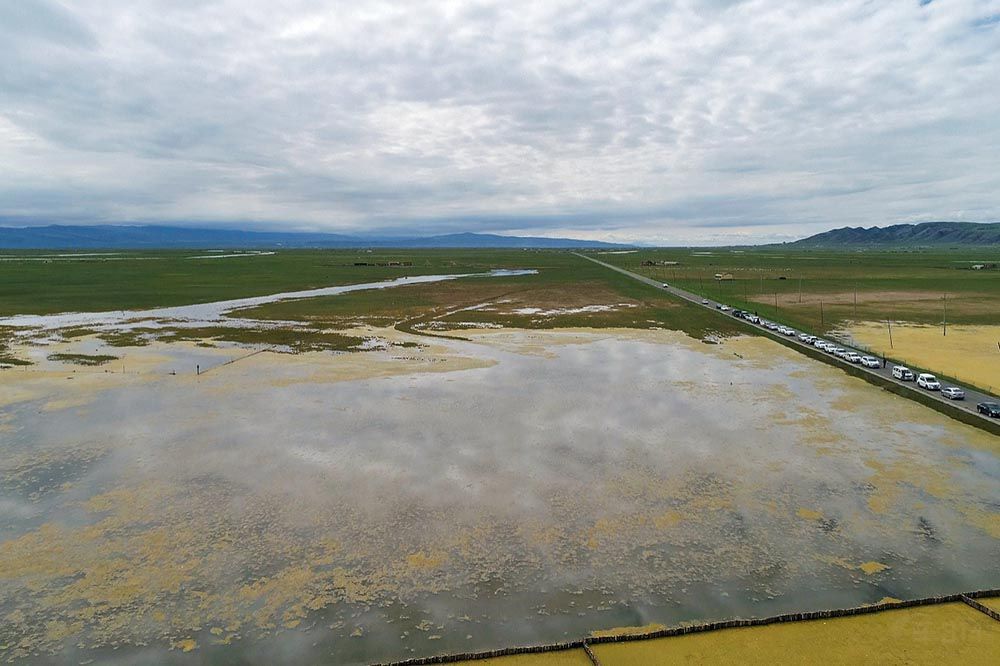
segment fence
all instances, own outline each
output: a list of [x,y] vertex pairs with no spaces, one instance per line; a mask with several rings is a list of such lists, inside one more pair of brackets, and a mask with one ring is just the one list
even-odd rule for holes
[[486,651],[461,653],[414,658],[400,661],[382,663],[375,666],[416,666],[426,664],[439,664],[525,654],[537,654],[582,648],[595,666],[601,665],[590,647],[594,645],[680,636],[732,628],[763,626],[780,623],[863,615],[889,610],[956,602],[962,602],[1000,622],[1000,614],[977,601],[978,598],[1000,597],[1000,589],[991,589],[900,601],[885,602],[844,609],[823,610],[784,614],[763,618],[738,618],[706,623],[673,627],[637,634],[622,634],[609,636],[591,637],[566,642],[532,646],[518,646]]

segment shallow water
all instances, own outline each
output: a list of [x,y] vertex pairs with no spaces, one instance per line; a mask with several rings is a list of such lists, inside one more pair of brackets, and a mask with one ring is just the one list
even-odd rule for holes
[[[199,377],[181,376],[95,392],[86,404],[41,413],[38,399],[11,404],[3,422],[0,554],[0,656],[7,659],[127,661],[352,663],[576,638],[606,628],[781,613],[992,587],[1000,585],[1000,464],[997,439],[762,340],[738,340],[711,347],[670,332],[614,335],[504,332],[471,342],[443,341],[451,355],[476,358],[484,368],[350,380],[327,369],[349,361],[337,356],[262,354]],[[393,350],[368,353],[373,362],[395,363]]]

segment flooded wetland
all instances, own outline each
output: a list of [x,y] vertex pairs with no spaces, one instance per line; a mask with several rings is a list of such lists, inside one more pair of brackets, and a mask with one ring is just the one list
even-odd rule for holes
[[[6,370],[1,385],[0,656],[4,661],[234,663],[359,663],[574,639],[605,630],[848,606],[992,587],[1000,580],[1000,447],[996,438],[759,338],[734,337],[712,346],[668,329],[462,330],[463,339],[432,338],[375,328],[348,332],[378,342],[362,353],[257,353],[230,344],[156,343],[127,350],[128,372],[43,361],[29,370]],[[59,345],[60,351],[108,351],[98,339],[86,336]]]

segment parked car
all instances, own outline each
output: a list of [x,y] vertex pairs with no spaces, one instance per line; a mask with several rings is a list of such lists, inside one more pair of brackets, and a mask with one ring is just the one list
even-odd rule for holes
[[813,344],[817,338],[814,336],[803,333],[798,336],[799,340],[807,344]]
[[941,389],[941,385],[934,375],[929,373],[922,373],[917,376],[916,382],[918,386],[927,390],[934,391]]
[[892,368],[892,377],[905,381],[913,381],[914,375],[910,369],[905,366],[897,365]]
[[758,316],[753,314],[748,314],[744,316],[748,321],[754,324],[759,324],[760,320]]
[[701,302],[704,305],[709,305],[709,300],[707,299],[702,299]]
[[825,351],[825,349],[828,343],[824,340],[818,338],[812,342],[813,346],[820,349]]
[[787,336],[794,336],[796,335],[796,331],[794,329],[786,327],[784,331],[782,332]]
[[839,357],[847,351],[835,345],[829,345],[827,351],[835,356]]
[[957,387],[950,386],[945,388],[941,389],[941,395],[952,400],[965,400],[965,394],[963,390]]
[[724,312],[726,312],[730,310],[731,309],[730,306],[726,305],[722,305],[720,309]]
[[851,351],[847,351],[843,356],[844,359],[852,363],[860,363],[862,357],[855,352]]
[[995,418],[1000,418],[1000,403],[990,402],[985,402],[977,404],[977,411],[982,414]]
[[878,358],[870,356],[863,356],[861,359],[861,364],[869,368],[876,368],[880,367],[881,363]]
[[668,283],[663,283],[661,287],[665,289],[669,287]]

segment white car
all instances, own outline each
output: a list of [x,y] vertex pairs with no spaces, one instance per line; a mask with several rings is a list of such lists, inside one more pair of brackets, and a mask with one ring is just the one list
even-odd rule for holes
[[722,305],[720,309],[725,312],[730,310],[731,309],[730,306],[726,305]]
[[798,336],[799,340],[807,344],[812,344],[816,339],[816,337],[811,335],[805,334],[803,333]]
[[846,351],[844,349],[834,345],[828,345],[827,351],[832,354],[839,357]]
[[812,342],[813,346],[820,349],[825,351],[825,349],[828,343],[824,340],[818,338]]
[[781,331],[787,336],[793,336],[797,335],[795,330],[791,328],[785,327],[785,331]]
[[861,356],[855,352],[851,351],[847,351],[842,357],[849,362],[854,363],[861,363]]
[[965,400],[965,394],[963,390],[957,387],[950,386],[945,388],[941,389],[941,395],[952,400]]
[[927,390],[934,391],[941,389],[941,385],[934,375],[927,373],[922,373],[917,376],[916,382],[918,386]]
[[863,356],[861,359],[861,364],[869,368],[876,368],[880,367],[881,363],[877,358],[870,356]]
[[756,324],[760,323],[760,320],[758,316],[751,314],[745,315],[745,317],[750,323]]
[[668,283],[663,283],[661,287],[665,289],[669,287]]
[[897,365],[892,368],[892,376],[897,379],[904,381],[913,381],[914,375],[910,369],[905,366]]
[[701,302],[701,304],[705,305],[709,305],[709,300],[707,299],[702,299]]

